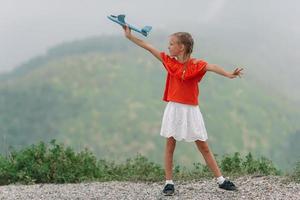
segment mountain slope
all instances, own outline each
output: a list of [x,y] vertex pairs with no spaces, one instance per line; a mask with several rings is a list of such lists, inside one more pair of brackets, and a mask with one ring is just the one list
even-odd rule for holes
[[[1,77],[0,96],[0,135],[2,139],[1,152],[6,152],[9,144],[17,148],[43,140],[49,140],[54,138],[78,149],[89,147],[100,157],[108,159],[120,159],[130,156],[139,152],[158,162],[162,162],[164,141],[159,135],[160,125],[165,103],[161,100],[164,87],[165,72],[161,64],[145,52],[135,48],[122,38],[112,37],[90,39],[64,44],[49,50],[48,54],[32,60],[12,73]],[[218,154],[230,153],[235,151],[246,152],[250,151],[268,156],[281,166],[283,152],[278,151],[289,136],[300,129],[298,122],[300,110],[276,92],[268,91],[252,78],[246,77],[242,79],[230,80],[208,73],[200,85],[200,107],[204,117],[209,136],[209,141],[214,152]],[[199,154],[194,146],[189,143],[181,143],[176,150],[175,162],[189,164],[199,161]]]

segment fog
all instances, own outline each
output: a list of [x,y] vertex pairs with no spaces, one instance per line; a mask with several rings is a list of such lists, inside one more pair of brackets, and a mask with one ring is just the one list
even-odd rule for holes
[[[212,58],[220,58],[221,66],[229,70],[241,64],[245,69],[245,74],[243,78],[255,87],[263,87],[262,91],[267,97],[271,92],[273,97],[278,97],[284,105],[291,105],[291,109],[300,106],[300,81],[299,77],[300,71],[300,1],[294,0],[188,0],[150,0],[146,1],[140,0],[35,0],[0,0],[0,74],[9,73],[36,56],[45,54],[48,49],[62,43],[85,39],[91,37],[105,35],[112,35],[123,36],[122,28],[107,19],[107,15],[126,14],[127,21],[139,27],[149,25],[153,27],[148,38],[136,34],[142,38],[148,40],[155,38],[155,33],[172,33],[176,31],[185,31],[189,32],[198,39],[195,44],[195,52],[200,52],[204,59],[209,58],[214,62]],[[298,137],[299,127],[296,132],[290,141]],[[278,120],[290,120],[278,115]],[[299,117],[299,113],[294,115],[297,121]],[[201,52],[204,47],[206,51]],[[167,46],[167,41],[163,41]]]
[[[222,41],[227,39],[222,37],[222,32],[218,33],[222,28],[234,34],[240,34],[242,30],[249,35],[253,34],[255,36],[263,34],[264,39],[268,40],[268,36],[272,37],[273,41],[279,41],[278,45],[274,42],[274,45],[279,49],[286,49],[299,55],[300,51],[299,38],[300,31],[298,19],[300,18],[300,2],[295,0],[266,0],[262,1],[256,0],[241,1],[237,0],[192,0],[188,1],[154,0],[149,1],[133,0],[124,1],[120,0],[89,0],[85,1],[77,0],[28,0],[24,1],[16,0],[0,0],[0,72],[8,71],[16,67],[27,60],[37,55],[45,53],[48,48],[63,42],[86,38],[92,36],[99,36],[105,34],[122,34],[119,27],[107,20],[106,15],[126,13],[128,21],[138,26],[147,25],[153,26],[153,31],[164,30],[170,32],[175,31],[179,31],[183,29],[189,31],[196,27],[218,36]],[[250,44],[256,37],[246,39]],[[293,59],[288,61],[293,64]]]

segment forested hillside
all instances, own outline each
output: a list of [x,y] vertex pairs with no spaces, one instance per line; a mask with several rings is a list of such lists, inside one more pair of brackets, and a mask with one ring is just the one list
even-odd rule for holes
[[[161,101],[166,73],[161,64],[149,54],[137,48],[122,38],[111,36],[97,37],[63,44],[49,50],[46,55],[36,57],[19,67],[10,74],[5,74],[0,77],[0,133],[1,141],[0,148],[2,153],[7,153],[10,145],[17,149],[39,141],[47,141],[54,139],[78,149],[88,147],[101,158],[110,159],[123,159],[134,155],[138,152],[157,162],[162,162],[165,141],[159,135],[161,120],[165,103]],[[294,162],[295,156],[291,153],[300,149],[294,139],[298,137],[300,128],[299,123],[300,107],[275,90],[270,90],[255,79],[255,74],[251,73],[240,79],[230,80],[208,72],[200,85],[200,107],[205,121],[209,136],[209,141],[214,152],[220,155],[237,151],[242,153],[251,152],[270,157],[279,167],[286,167]],[[200,157],[194,145],[190,143],[179,143],[175,158],[176,162],[188,165],[199,161]],[[221,64],[224,60],[224,55],[213,54],[214,62]],[[160,43],[160,37],[154,37],[154,43]],[[236,59],[242,61],[242,57]]]

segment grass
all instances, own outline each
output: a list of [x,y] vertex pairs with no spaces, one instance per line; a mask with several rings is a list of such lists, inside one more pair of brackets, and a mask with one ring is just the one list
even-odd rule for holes
[[298,161],[295,166],[292,172],[291,173],[290,172],[288,176],[289,180],[297,183],[300,183],[300,161]]
[[[87,181],[160,181],[164,179],[164,170],[160,165],[150,161],[145,157],[141,155],[128,159],[123,163],[118,164],[104,160],[97,160],[96,156],[87,149],[80,152],[76,152],[71,148],[58,143],[54,139],[48,144],[41,142],[30,146],[21,150],[17,151],[12,150],[10,154],[5,157],[0,155],[0,185],[5,185],[15,183],[29,184],[36,183],[77,183]],[[251,153],[243,157],[237,152],[232,155],[226,155],[221,159],[217,161],[222,171],[227,176],[232,176],[236,177],[246,175],[280,175],[281,173],[273,164],[271,161],[263,157],[257,159],[253,157]],[[189,169],[178,165],[174,166],[174,179],[179,180],[196,180],[213,176],[207,166],[200,163],[194,163],[193,168]],[[299,182],[300,164],[298,163],[293,176],[295,181]]]

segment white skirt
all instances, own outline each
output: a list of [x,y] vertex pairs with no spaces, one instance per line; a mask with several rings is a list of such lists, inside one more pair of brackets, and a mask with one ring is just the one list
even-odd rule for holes
[[188,142],[192,142],[198,140],[205,141],[208,139],[206,130],[201,112],[199,106],[188,105],[175,102],[168,102],[163,115],[161,130],[160,135],[167,138],[174,137],[178,141],[184,140]]

